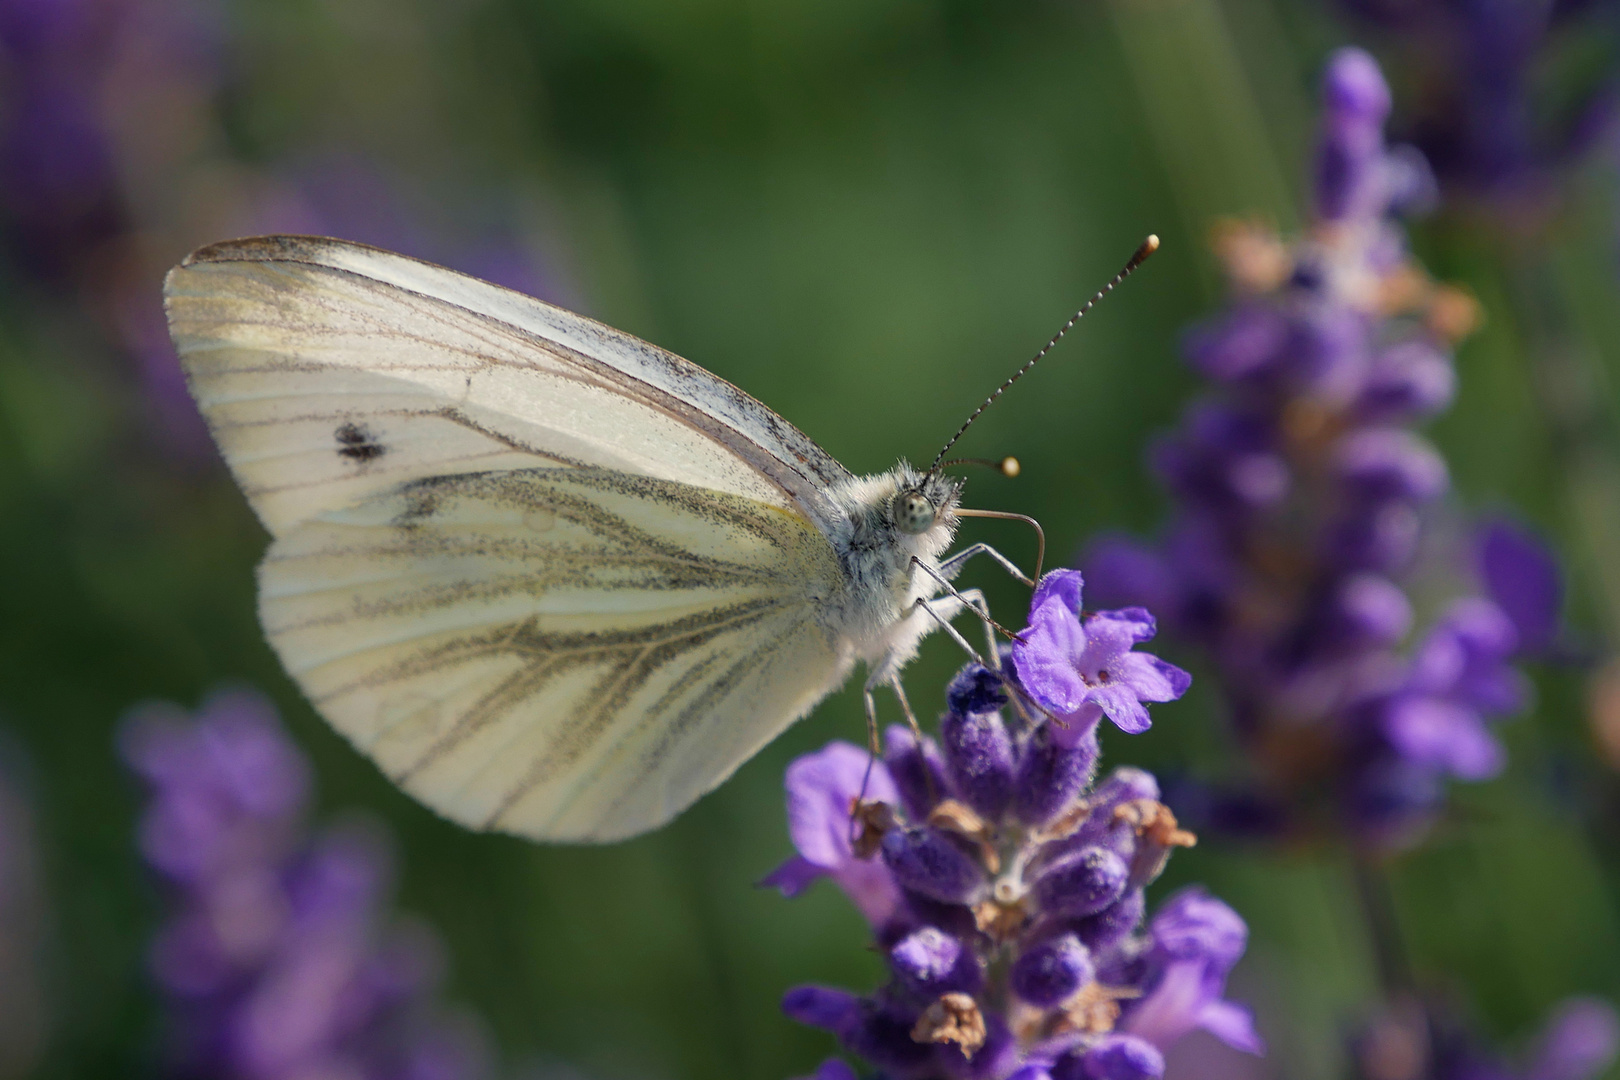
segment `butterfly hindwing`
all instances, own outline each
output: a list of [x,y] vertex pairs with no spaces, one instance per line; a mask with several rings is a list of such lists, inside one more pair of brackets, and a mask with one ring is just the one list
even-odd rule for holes
[[842,578],[827,540],[801,515],[757,500],[597,467],[445,475],[407,483],[346,509],[323,513],[278,537],[261,568],[261,616],[273,646],[325,716],[417,798],[459,822],[547,839],[611,840],[656,827],[717,784],[846,676],[849,665],[817,618]]

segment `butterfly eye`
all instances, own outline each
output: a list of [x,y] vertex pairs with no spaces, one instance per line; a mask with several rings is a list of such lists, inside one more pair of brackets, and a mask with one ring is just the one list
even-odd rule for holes
[[895,498],[891,507],[891,516],[895,527],[903,533],[915,535],[925,533],[935,522],[935,507],[923,494],[915,490],[901,491]]

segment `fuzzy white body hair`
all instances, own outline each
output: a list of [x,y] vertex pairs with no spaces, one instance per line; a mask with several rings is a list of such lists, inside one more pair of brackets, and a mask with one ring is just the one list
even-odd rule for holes
[[[960,481],[935,474],[924,476],[904,462],[878,475],[851,478],[829,489],[828,496],[845,512],[848,525],[828,532],[842,572],[842,589],[825,603],[823,619],[847,660],[862,660],[872,671],[873,681],[883,681],[915,656],[922,638],[939,626],[934,618],[914,605],[941,592],[937,578],[912,564],[913,557],[937,573],[940,557],[952,542],[959,520],[954,512],[960,494]],[[937,508],[934,524],[921,534],[909,534],[896,527],[890,508],[897,493],[918,490]]]

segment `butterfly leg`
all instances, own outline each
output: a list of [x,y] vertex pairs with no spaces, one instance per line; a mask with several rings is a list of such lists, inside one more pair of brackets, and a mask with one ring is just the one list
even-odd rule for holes
[[942,572],[931,567],[920,559],[912,556],[912,566],[922,570],[963,606],[958,611],[971,606],[987,625],[1012,640],[1020,640],[1017,635],[1001,626],[989,615],[987,603],[982,609],[968,601],[965,594],[957,590]]
[[[919,751],[924,744],[924,736],[897,673],[889,669],[889,665],[881,663],[875,666],[863,689],[869,741],[869,757],[859,794],[852,808],[851,827],[852,840],[859,828],[855,819],[863,802],[874,763],[882,754],[879,738],[879,729],[874,691],[880,686],[887,686],[895,693]],[[924,779],[930,802],[937,801],[931,770],[924,768]]]
[[1029,577],[1010,559],[988,544],[976,543],[947,557],[938,564],[940,573],[945,579],[953,580],[967,562],[973,557],[983,554],[989,555],[997,562],[1012,576],[1025,585],[1033,586],[1035,582]]
[[999,661],[994,667],[999,668],[1000,643],[996,635],[996,630],[990,620],[988,602],[981,589],[974,588],[960,591],[959,595],[978,615],[985,633],[987,653],[990,658]]

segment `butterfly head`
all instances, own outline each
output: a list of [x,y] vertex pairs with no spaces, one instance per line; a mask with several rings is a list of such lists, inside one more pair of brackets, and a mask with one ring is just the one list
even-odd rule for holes
[[922,536],[940,527],[953,532],[956,522],[953,512],[959,500],[961,484],[959,480],[936,473],[921,474],[903,465],[897,475],[898,486],[889,503],[888,512],[891,524],[898,533],[911,536]]

